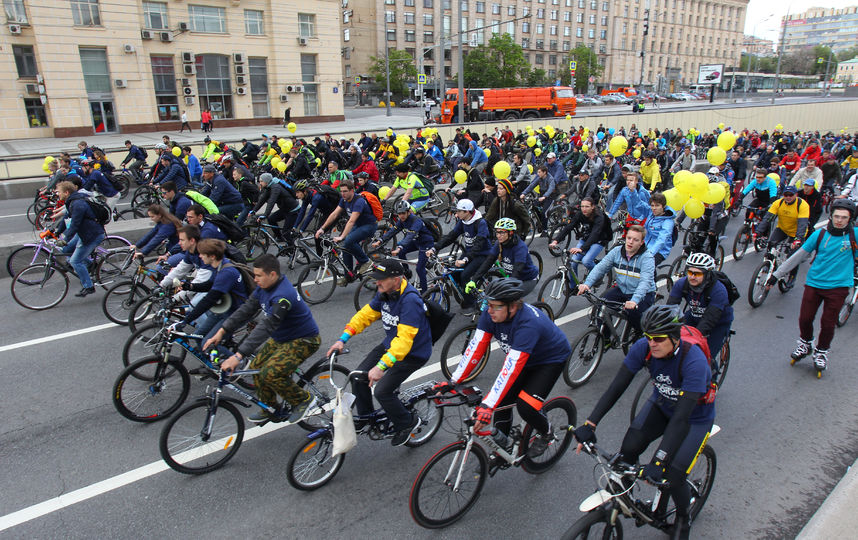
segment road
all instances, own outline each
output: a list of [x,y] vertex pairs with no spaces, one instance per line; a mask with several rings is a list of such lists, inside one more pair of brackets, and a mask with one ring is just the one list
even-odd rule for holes
[[[156,448],[162,424],[138,425],[119,417],[110,402],[110,388],[120,369],[120,350],[128,329],[107,325],[100,309],[100,294],[83,299],[68,297],[55,309],[41,313],[24,310],[9,297],[10,278],[0,279],[0,299],[6,307],[0,328],[0,377],[5,383],[0,402],[5,418],[0,431],[0,537],[11,538],[241,537],[338,538],[347,528],[353,538],[556,538],[580,515],[576,506],[595,489],[591,459],[570,452],[549,472],[536,478],[514,468],[489,479],[481,499],[460,522],[437,533],[419,528],[409,517],[407,500],[412,481],[429,456],[454,438],[444,430],[422,448],[406,449],[361,438],[333,482],[313,493],[297,492],[285,482],[287,460],[305,434],[297,427],[268,431],[268,427],[250,429],[240,451],[223,469],[200,477],[188,477],[166,469]],[[744,296],[759,255],[751,254],[724,267],[744,295],[737,303],[731,367],[717,403],[717,422],[723,430],[710,441],[718,456],[717,478],[709,500],[693,529],[697,538],[785,538],[796,534],[856,457],[858,404],[854,398],[858,374],[851,366],[858,343],[853,321],[835,337],[829,371],[818,381],[807,361],[790,368],[787,358],[794,344],[801,288],[784,295],[774,291],[762,307],[752,311]],[[572,397],[583,420],[620,366],[622,354],[612,350],[589,384],[572,392],[560,379],[552,394]],[[330,302],[312,308],[326,346],[336,338],[352,311],[352,289],[338,289]],[[632,391],[628,392],[598,427],[599,442],[608,448],[617,448],[627,426]],[[559,323],[570,339],[584,329],[583,302],[574,298]],[[380,330],[374,329],[350,342],[353,353],[342,360],[352,368],[381,337]],[[662,534],[624,522],[629,538],[662,538]],[[495,377],[498,352],[477,384],[486,389]],[[440,377],[433,357],[420,380]],[[534,243],[552,269],[543,238]],[[196,381],[190,396],[200,395],[205,387]],[[726,233],[731,240],[739,223],[733,222]]]

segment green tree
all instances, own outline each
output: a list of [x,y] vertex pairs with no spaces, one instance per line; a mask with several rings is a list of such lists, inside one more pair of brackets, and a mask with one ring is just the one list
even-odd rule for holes
[[853,58],[858,57],[858,46],[836,53],[835,58],[836,61],[840,62],[853,59]]
[[529,72],[523,83],[525,86],[534,87],[539,86],[543,86],[551,84],[553,85],[553,81],[549,81],[546,71],[543,69],[537,68]]
[[[407,82],[411,80],[416,82],[417,72],[414,59],[407,51],[395,49],[389,49],[389,56],[390,80],[390,91],[395,96],[408,96],[408,90]],[[370,74],[374,77],[375,81],[382,89],[382,93],[386,86],[386,62],[384,57],[379,57],[371,56],[370,59],[372,63],[369,69]]]
[[751,66],[751,71],[762,73],[775,73],[777,61],[777,57],[770,57],[754,55],[750,55],[743,54],[740,63],[740,71],[748,71],[748,63],[750,60]]
[[[584,46],[580,46],[571,50],[563,60],[560,70],[560,74],[561,84],[568,86],[573,86],[580,92],[586,92],[588,84],[589,77],[592,76],[597,80],[603,74],[604,68],[599,64],[597,55],[591,48]],[[576,72],[574,84],[572,84],[569,68],[569,61],[577,61]]]
[[527,82],[531,72],[530,66],[521,49],[509,34],[494,34],[490,40],[487,46],[481,45],[469,51],[464,61],[464,82],[467,87],[480,87],[493,88],[518,86]]

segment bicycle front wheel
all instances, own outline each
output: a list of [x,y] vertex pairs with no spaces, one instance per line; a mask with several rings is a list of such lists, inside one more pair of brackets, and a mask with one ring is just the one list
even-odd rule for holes
[[37,311],[49,309],[59,304],[67,295],[69,287],[69,280],[66,273],[47,263],[27,266],[20,271],[13,279],[11,286],[12,295],[15,301],[23,307]]
[[207,400],[191,404],[172,417],[165,426],[160,436],[159,447],[162,458],[173,469],[184,474],[203,474],[219,468],[232,458],[239,448],[243,439],[244,431],[244,422],[237,408],[227,401],[219,401],[217,415],[211,410],[211,401]]
[[129,317],[138,303],[149,294],[148,288],[142,285],[135,285],[132,281],[127,280],[116,283],[110,288],[102,299],[102,310],[104,314],[110,321],[126,327],[129,323]]
[[337,273],[330,267],[318,262],[314,262],[304,268],[298,279],[297,288],[302,299],[309,304],[313,305],[322,303],[327,300],[332,296],[337,285]]
[[538,300],[548,305],[556,316],[561,315],[567,306],[571,292],[568,282],[565,276],[562,272],[557,272],[541,285],[538,294]]
[[445,311],[449,313],[452,307],[449,293],[446,291],[444,286],[440,282],[429,286],[427,290],[423,295],[423,299],[437,302]]
[[718,379],[715,381],[718,388],[720,390],[723,384],[729,365],[731,353],[730,341],[729,337],[724,342],[717,360],[719,369]]
[[[453,332],[445,342],[442,348],[441,353],[440,364],[441,370],[445,377],[450,380],[458,365],[473,336],[476,331],[476,324],[470,323]],[[484,368],[489,359],[491,348],[487,347],[483,356],[468,376],[458,383],[464,383],[469,382],[478,376]]]
[[571,399],[564,397],[557,397],[546,402],[541,411],[546,417],[552,432],[553,440],[543,454],[537,457],[532,457],[527,454],[529,446],[537,434],[529,424],[525,426],[522,432],[522,438],[523,442],[521,452],[526,455],[522,462],[522,469],[531,474],[540,474],[548,470],[557,463],[568,449],[574,438],[573,433],[568,429],[577,425],[577,410]]
[[[125,366],[154,354],[165,338],[164,331],[166,325],[162,321],[157,322],[152,322],[138,327],[136,331],[131,334],[124,345],[122,352],[122,361]],[[183,360],[187,354],[187,350],[175,343],[170,346],[170,357],[177,360]]]
[[115,408],[123,417],[136,422],[153,422],[169,416],[183,404],[190,390],[190,377],[187,370],[179,360],[171,360],[165,364],[158,356],[152,356],[131,364],[122,371],[113,386],[112,400]]
[[409,498],[409,506],[412,517],[417,524],[423,527],[432,529],[445,527],[457,521],[473,506],[480,494],[488,474],[488,458],[484,450],[476,444],[471,446],[470,452],[466,452],[466,442],[459,441],[442,448],[424,466],[414,481]]
[[838,328],[844,326],[847,322],[850,316],[854,306],[855,293],[854,289],[850,289],[850,292],[846,300],[840,310],[838,315],[837,324]]
[[759,265],[755,271],[749,284],[748,293],[748,301],[752,308],[756,308],[762,305],[766,298],[769,292],[766,288],[766,282],[769,276],[771,265],[771,261],[766,260]]
[[732,251],[734,260],[738,261],[742,259],[746,250],[751,242],[751,237],[749,229],[747,226],[743,226],[736,234],[734,239]]
[[328,432],[320,436],[312,439],[307,439],[296,449],[291,458],[287,470],[287,480],[294,488],[305,491],[315,490],[329,482],[337,473],[341,467],[346,454],[332,455],[333,449],[332,433]]
[[309,411],[307,417],[298,423],[301,428],[311,432],[331,424],[333,420],[333,406],[336,394],[332,384],[344,389],[349,382],[350,370],[339,364],[333,364],[332,373],[327,364],[323,364],[318,368],[307,373],[296,384],[316,397],[316,409]]
[[698,457],[686,479],[691,488],[692,499],[689,514],[692,521],[696,518],[707,500],[712,488],[715,477],[717,464],[714,450],[710,447],[706,445]]
[[376,280],[369,276],[367,276],[361,280],[354,294],[353,301],[355,309],[359,311],[366,304],[373,298],[377,291]]
[[412,433],[405,445],[412,448],[421,446],[433,438],[440,428],[443,421],[443,413],[444,409],[435,406],[435,400],[431,398],[422,398],[414,401],[411,405],[407,407],[411,412],[418,415],[421,420],[421,425],[416,432]]
[[572,351],[564,366],[563,375],[564,381],[572,388],[576,388],[585,384],[594,374],[604,354],[604,340],[598,327],[591,327],[573,341]]
[[594,539],[605,540],[622,540],[623,536],[622,526],[619,517],[611,524],[611,513],[603,507],[599,507],[589,512],[575,522],[562,536],[562,540]]
[[121,251],[114,251],[108,253],[102,258],[98,262],[95,273],[97,283],[103,288],[107,289],[113,284],[122,279],[131,266],[132,257],[130,253]]
[[6,267],[10,277],[14,277],[24,268],[31,265],[40,265],[45,263],[50,255],[50,251],[37,245],[24,245],[13,250],[7,258]]

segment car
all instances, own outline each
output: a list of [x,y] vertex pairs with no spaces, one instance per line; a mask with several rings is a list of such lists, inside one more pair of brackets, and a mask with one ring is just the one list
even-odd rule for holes
[[[425,98],[424,100],[425,104],[433,107],[437,105],[436,101],[434,99],[430,98]],[[419,102],[418,100],[418,104],[419,106]]]
[[706,76],[704,80],[708,81],[718,79],[720,76],[720,72],[716,71],[713,71],[713,72]]
[[674,100],[681,101],[691,101],[697,98],[695,98],[688,94],[683,92],[680,92],[676,93],[670,94],[670,98]]
[[620,103],[624,104],[628,104],[632,103],[635,99],[627,97],[621,94],[617,94],[617,101]]
[[577,103],[580,105],[601,105],[604,103],[602,100],[592,97],[582,97],[577,99]]
[[599,98],[605,103],[612,103],[614,104],[619,103],[623,103],[625,98],[621,97],[620,95],[615,93],[616,94],[608,94]]
[[402,108],[406,108],[415,107],[419,106],[419,102],[409,98],[406,98],[401,101],[400,100],[399,106]]

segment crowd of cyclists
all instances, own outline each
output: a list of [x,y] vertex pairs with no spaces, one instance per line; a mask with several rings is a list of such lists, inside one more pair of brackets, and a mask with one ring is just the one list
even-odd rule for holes
[[[431,127],[411,135],[388,132],[338,140],[328,134],[312,139],[263,135],[260,143],[243,140],[235,147],[206,136],[201,156],[167,138],[148,152],[126,140],[127,154],[116,169],[101,151],[81,142],[79,157],[63,154],[46,161],[51,174],[45,191],[57,191],[54,232],[81,282],[80,297],[95,292],[86,260],[104,238],[104,220],[98,219],[98,203],[114,210],[122,188],[114,178],[129,171],[138,187],[156,193],[144,210],[155,226],[133,248],[141,259],[163,265],[161,286],[172,294],[194,294],[189,309],[171,326],[176,332],[191,324],[207,348],[220,343],[260,312],[259,325],[221,365],[226,372],[251,363],[259,396],[268,403],[282,402],[277,413],[259,412],[248,417],[251,422],[301,421],[314,405],[313,397],[291,380],[296,367],[325,345],[330,356],[380,318],[385,338],[358,364],[368,377],[355,383],[356,421],[373,410],[371,390],[392,421],[392,444],[405,444],[422,419],[406,410],[396,394],[402,382],[431,359],[434,341],[423,300],[431,299],[429,261],[452,247],[450,265],[462,291],[461,313],[476,317],[476,330],[451,380],[436,386],[439,392],[455,390],[496,338],[505,356],[496,380],[475,410],[475,432],[509,434],[512,410],[501,406],[513,404],[536,433],[528,454],[537,457],[557,439],[541,408],[573,351],[567,338],[547,314],[526,302],[541,280],[541,264],[528,247],[539,236],[569,259],[580,279],[568,294],[591,295],[607,282],[599,297],[618,306],[634,336],[622,366],[599,402],[573,434],[582,443],[594,443],[596,426],[642,368],[648,369],[654,389],[627,432],[620,450],[621,459],[634,464],[653,441],[662,440],[651,460],[640,468],[642,477],[656,484],[668,480],[677,511],[672,535],[688,539],[691,523],[685,478],[713,426],[715,415],[713,381],[718,379],[718,356],[732,329],[736,288],[721,269],[718,251],[729,219],[756,214],[754,247],[788,244],[791,255],[763,284],[766,289],[795,277],[798,265],[817,254],[810,265],[799,318],[800,333],[792,360],[811,355],[817,372],[826,369],[838,315],[853,284],[856,246],[853,224],[858,193],[858,139],[846,134],[738,129],[725,161],[712,166],[704,158],[727,129],[722,125],[708,133],[678,129],[604,128],[497,128],[486,134],[459,127],[447,142]],[[340,288],[368,277],[375,294],[347,323],[334,344],[324,344],[299,279],[287,277],[278,253],[261,254],[246,241],[249,229],[266,226],[283,246],[321,256],[329,239],[341,255],[346,275],[333,275]],[[686,225],[684,209],[671,207],[665,194],[677,173],[702,168],[711,183],[725,184],[727,196]],[[685,243],[684,265],[663,284],[660,271],[679,242]],[[815,344],[813,322],[820,305],[823,311]],[[629,144],[616,153],[611,141],[622,136]],[[687,338],[687,327],[695,327],[699,339]],[[828,213],[828,225],[813,229]]]

